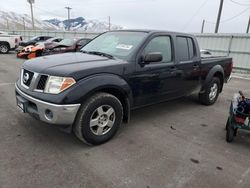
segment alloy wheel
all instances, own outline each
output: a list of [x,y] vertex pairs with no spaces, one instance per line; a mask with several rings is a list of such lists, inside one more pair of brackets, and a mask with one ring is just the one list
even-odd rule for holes
[[99,107],[92,113],[90,120],[90,130],[91,130],[93,134],[98,135],[98,136],[107,134],[110,131],[114,124],[115,120],[115,113],[114,108],[108,105],[103,105]]

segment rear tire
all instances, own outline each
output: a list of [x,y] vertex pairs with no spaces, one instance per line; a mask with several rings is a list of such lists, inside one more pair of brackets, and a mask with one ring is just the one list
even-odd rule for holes
[[10,48],[8,43],[4,42],[2,43],[0,43],[0,53],[5,54],[7,54],[9,52]]
[[234,137],[235,131],[231,126],[232,125],[228,125],[227,128],[226,137],[226,141],[230,143],[233,141]]
[[211,105],[215,103],[219,95],[221,86],[220,79],[216,77],[213,77],[209,84],[205,87],[205,92],[200,94],[199,95],[199,100],[202,104],[207,105]]
[[114,136],[118,130],[122,122],[123,116],[123,108],[121,102],[114,96],[110,94],[101,92],[103,93],[96,93],[85,102],[81,107],[78,113],[75,124],[73,129],[76,136],[82,141],[90,145],[98,145],[106,142]]
[[225,130],[227,130],[229,125],[230,125],[230,118],[228,116],[227,122],[225,128]]

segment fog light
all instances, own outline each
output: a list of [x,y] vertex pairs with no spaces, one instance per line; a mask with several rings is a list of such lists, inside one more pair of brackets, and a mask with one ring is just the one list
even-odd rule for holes
[[45,111],[45,118],[49,120],[52,120],[53,118],[53,112],[51,110],[47,109]]

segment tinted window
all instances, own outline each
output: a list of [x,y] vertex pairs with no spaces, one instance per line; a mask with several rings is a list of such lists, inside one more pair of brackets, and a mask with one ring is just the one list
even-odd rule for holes
[[74,39],[64,39],[58,44],[60,45],[67,46],[71,46],[75,44],[76,40]]
[[59,42],[63,40],[61,39],[56,39],[55,42]]
[[186,37],[177,37],[177,46],[178,56],[180,60],[181,61],[185,61],[189,60],[188,42]]
[[193,39],[189,37],[177,37],[177,46],[178,56],[181,62],[182,61],[187,61],[192,59],[195,55],[195,51]]
[[158,52],[162,53],[163,58],[162,62],[171,62],[172,58],[172,54],[171,41],[170,37],[166,36],[160,36],[152,39],[147,45],[144,50],[144,54],[147,54],[153,52]]
[[43,40],[47,40],[53,37],[43,37],[42,36]]
[[189,58],[192,59],[195,55],[195,51],[193,41],[191,38],[187,38],[188,42],[189,50]]
[[80,40],[78,43],[78,45],[83,46],[84,46],[91,40],[89,39],[82,39],[84,40]]

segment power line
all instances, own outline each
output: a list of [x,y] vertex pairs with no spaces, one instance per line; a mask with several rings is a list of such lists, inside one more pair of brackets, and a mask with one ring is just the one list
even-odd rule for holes
[[241,12],[230,18],[226,19],[220,22],[222,23],[230,21],[240,16],[246,12],[246,11],[250,9],[250,7],[249,7],[245,9]]
[[229,0],[233,3],[241,6],[250,6],[250,4],[246,4],[237,2],[233,0]]
[[[246,11],[250,9],[250,7],[249,7],[245,9],[239,13],[229,18],[225,19],[221,21],[220,22],[220,23],[224,23],[232,20],[240,16],[246,12]],[[215,22],[207,21],[206,19],[206,23],[215,24],[217,24]]]
[[184,26],[182,29],[183,30],[187,28],[192,21],[197,15],[200,11],[205,5],[208,1],[209,0],[205,0],[197,10],[196,12],[195,10],[195,12],[192,16]]
[[56,14],[53,12],[48,11],[37,7],[36,6],[32,6],[35,8],[43,12],[48,13],[51,15],[62,18],[65,18],[63,16]]

